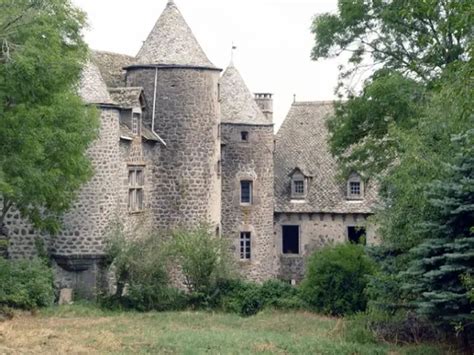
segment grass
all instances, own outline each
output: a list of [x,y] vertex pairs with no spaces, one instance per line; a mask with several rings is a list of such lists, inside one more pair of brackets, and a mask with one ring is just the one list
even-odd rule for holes
[[19,313],[11,320],[0,323],[0,354],[32,353],[37,354],[110,354],[148,354],[251,354],[255,353],[272,354],[425,354],[433,355],[444,353],[441,347],[434,345],[422,345],[401,347],[385,344],[350,342],[343,337],[345,324],[343,320],[302,312],[289,312],[265,311],[253,317],[243,318],[238,315],[202,312],[137,313],[133,312],[116,312],[100,310],[92,306],[75,305],[50,308],[33,315],[25,313]]

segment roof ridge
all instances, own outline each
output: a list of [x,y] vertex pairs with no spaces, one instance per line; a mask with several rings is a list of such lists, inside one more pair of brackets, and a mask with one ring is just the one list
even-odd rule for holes
[[340,100],[316,100],[314,101],[297,101],[293,102],[292,106],[306,106],[310,105],[313,106],[328,105],[336,103],[342,101]]
[[135,58],[133,55],[122,53],[115,52],[111,51],[95,49],[91,49],[91,52],[96,53],[100,53],[116,55],[126,56],[132,58],[132,59]]

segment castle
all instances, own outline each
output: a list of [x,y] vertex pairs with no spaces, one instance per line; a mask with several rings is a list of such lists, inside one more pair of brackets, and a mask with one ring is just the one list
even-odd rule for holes
[[104,52],[94,52],[83,72],[79,93],[86,103],[98,107],[101,123],[99,137],[88,150],[95,172],[93,179],[83,186],[72,209],[64,215],[63,228],[59,235],[51,237],[37,232],[15,212],[8,213],[6,225],[10,236],[9,255],[14,258],[29,257],[35,253],[35,238],[42,237],[52,257],[58,287],[93,289],[103,268],[105,234],[117,219],[127,231],[140,230],[146,232],[184,227],[193,228],[206,221],[215,231],[215,235],[229,238],[242,277],[259,282],[273,277],[296,283],[303,277],[305,257],[326,244],[350,240],[358,243],[365,234],[369,244],[376,240],[375,228],[365,225],[377,199],[374,186],[354,172],[345,183],[336,179],[338,165],[328,151],[325,119],[333,110],[332,102],[295,102],[276,137],[272,120],[272,95],[268,93],[252,94],[232,62],[223,74],[208,59],[173,1],[169,2],[136,57]]

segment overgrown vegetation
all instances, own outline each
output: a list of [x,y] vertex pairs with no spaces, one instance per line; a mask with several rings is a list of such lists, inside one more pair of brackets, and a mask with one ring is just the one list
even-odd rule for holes
[[44,261],[39,259],[29,260],[7,260],[0,257],[0,314],[2,307],[7,307],[25,309],[29,310],[52,305],[54,299],[53,276],[52,270]]
[[[374,218],[382,238],[382,245],[369,251],[379,265],[378,271],[368,285],[369,311],[365,317],[368,327],[384,338],[384,334],[408,334],[430,322],[462,340],[464,352],[472,352],[472,340],[468,339],[474,319],[468,281],[471,276],[473,260],[472,228],[474,224],[472,153],[472,130],[474,124],[472,79],[474,72],[472,15],[474,11],[474,2],[458,0],[438,1],[340,1],[337,14],[322,14],[314,19],[313,29],[316,39],[312,55],[315,60],[349,52],[351,56],[341,75],[338,93],[349,100],[336,105],[335,115],[329,119],[330,147],[340,164],[343,176],[354,170],[367,178],[377,179],[380,187],[381,205]],[[364,72],[369,74],[361,89],[353,84],[353,80]],[[420,339],[414,335],[400,337],[412,341]]]

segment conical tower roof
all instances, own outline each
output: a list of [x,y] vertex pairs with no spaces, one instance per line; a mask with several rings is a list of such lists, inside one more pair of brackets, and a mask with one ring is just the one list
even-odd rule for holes
[[79,84],[78,93],[81,98],[88,104],[114,104],[108,92],[107,87],[97,66],[89,60],[84,66],[81,74],[81,78]]
[[224,73],[220,80],[221,100],[221,121],[224,123],[231,123],[257,125],[264,124],[273,124],[263,113],[257,104],[252,94],[248,88],[239,72],[232,63],[231,63]]
[[166,7],[137,55],[136,64],[154,64],[177,65],[185,65],[207,67],[214,67],[202,49],[182,15],[173,0],[167,2]]

